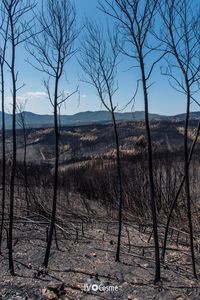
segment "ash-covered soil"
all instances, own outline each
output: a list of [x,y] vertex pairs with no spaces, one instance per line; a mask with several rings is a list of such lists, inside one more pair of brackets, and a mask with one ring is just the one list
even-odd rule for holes
[[[15,219],[14,243],[15,277],[10,276],[8,270],[8,252],[6,248],[6,241],[4,240],[2,255],[0,259],[0,299],[7,300],[19,300],[60,299],[81,300],[106,299],[127,300],[164,299],[168,300],[175,299],[200,299],[200,285],[193,277],[189,249],[184,243],[184,235],[176,245],[177,237],[175,233],[171,236],[171,242],[167,245],[171,250],[167,251],[166,263],[162,263],[162,282],[154,286],[154,268],[153,241],[150,237],[152,229],[148,226],[140,227],[130,220],[123,223],[123,234],[121,252],[121,262],[115,262],[115,258],[118,226],[116,221],[101,211],[101,215],[94,216],[71,214],[62,224],[58,222],[57,230],[58,250],[54,239],[51,253],[48,271],[42,268],[45,250],[47,225],[44,218],[34,215]],[[84,283],[91,283],[103,287],[117,286],[118,291],[112,292],[91,290],[88,292],[84,291]],[[200,274],[200,255],[196,252],[197,270]],[[160,236],[163,231],[160,227]]]

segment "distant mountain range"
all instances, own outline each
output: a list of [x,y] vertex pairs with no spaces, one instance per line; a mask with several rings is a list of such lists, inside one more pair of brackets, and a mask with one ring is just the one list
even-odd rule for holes
[[[107,111],[85,111],[87,112],[82,112],[72,115],[60,115],[60,122],[62,126],[79,125],[98,123],[106,123],[111,122],[111,114]],[[27,127],[35,128],[44,127],[48,127],[53,126],[54,119],[52,115],[41,115],[30,112],[25,111],[21,113],[18,113],[16,117],[17,121],[17,127],[20,128],[21,121],[23,116]],[[130,112],[126,112],[122,113],[116,112],[116,121],[144,121],[144,111],[136,111],[132,113]],[[177,122],[185,120],[185,114],[181,114],[173,116],[168,116],[150,113],[149,116],[150,120],[155,120],[162,121],[160,120],[171,121],[175,121]],[[6,123],[6,128],[10,129],[12,125],[12,114],[5,113],[5,117]],[[200,112],[190,112],[190,119],[195,120],[200,118]],[[0,128],[2,125],[2,112],[0,112]]]

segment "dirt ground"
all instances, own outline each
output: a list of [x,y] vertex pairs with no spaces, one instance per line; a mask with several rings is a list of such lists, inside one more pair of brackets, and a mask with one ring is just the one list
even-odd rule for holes
[[[71,214],[64,225],[58,222],[57,230],[58,250],[54,239],[51,253],[48,270],[44,270],[41,266],[44,258],[47,226],[44,219],[33,216],[15,219],[14,243],[15,277],[10,276],[8,270],[8,251],[6,247],[6,241],[4,241],[2,255],[0,259],[0,299],[7,300],[37,300],[41,299],[62,300],[104,299],[129,300],[164,299],[168,300],[175,299],[179,300],[188,299],[200,299],[200,285],[198,281],[193,279],[189,249],[181,240],[176,244],[177,235],[172,236],[169,244],[165,263],[162,263],[162,282],[154,286],[154,269],[153,240],[150,236],[151,228],[147,226],[142,229],[132,222],[128,221],[123,224],[123,231],[121,253],[121,262],[115,262],[115,258],[118,226],[117,221],[103,214],[88,219],[83,215]],[[196,250],[197,272],[200,273],[200,256]],[[87,292],[85,284],[93,284],[91,289]],[[105,291],[106,288],[115,289],[115,291]],[[95,290],[96,286],[102,291]]]

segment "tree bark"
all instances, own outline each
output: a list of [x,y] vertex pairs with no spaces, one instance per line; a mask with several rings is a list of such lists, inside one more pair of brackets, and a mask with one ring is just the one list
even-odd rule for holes
[[55,223],[56,214],[57,200],[58,180],[58,174],[59,154],[59,134],[58,115],[57,107],[58,89],[58,78],[56,78],[55,86],[54,103],[54,124],[55,144],[55,156],[54,175],[54,181],[53,198],[52,207],[51,222],[50,227],[47,244],[45,256],[43,265],[46,269],[48,266],[49,259],[51,246]]
[[160,264],[159,243],[158,235],[157,222],[157,216],[155,198],[154,180],[153,175],[153,167],[152,148],[152,144],[151,137],[149,120],[148,101],[148,97],[146,80],[144,64],[142,53],[140,53],[140,58],[139,56],[141,70],[142,82],[143,91],[144,97],[145,121],[148,149],[148,170],[149,174],[150,192],[150,201],[152,217],[153,225],[154,242],[155,254],[155,283],[160,281]]
[[9,222],[9,238],[8,242],[9,250],[9,268],[11,275],[15,275],[14,269],[13,256],[13,244],[12,246],[13,240],[13,219],[14,203],[15,185],[16,163],[16,89],[17,91],[16,87],[15,66],[15,55],[16,55],[14,32],[14,26],[13,21],[11,16],[10,19],[11,32],[12,48],[12,62],[11,66],[12,86],[13,109],[12,112],[12,141],[13,145],[12,146],[12,166],[11,170],[10,187],[10,201]]
[[190,98],[191,100],[190,94],[190,90],[189,83],[187,78],[185,78],[186,87],[187,93],[187,100],[186,117],[185,122],[184,141],[184,160],[185,180],[185,189],[187,204],[187,212],[188,222],[190,237],[190,244],[191,254],[193,273],[195,278],[197,279],[194,250],[193,237],[193,227],[191,213],[191,204],[190,187],[189,174],[188,155],[188,127],[189,123],[190,105]]
[[6,159],[5,140],[5,95],[4,76],[4,67],[3,69],[4,62],[2,62],[1,67],[1,85],[2,91],[1,89],[2,103],[2,211],[1,218],[0,237],[0,255],[1,253],[2,240],[3,232],[4,221],[5,209],[5,197],[6,179]]
[[114,129],[115,138],[116,148],[117,169],[118,181],[118,194],[119,200],[118,219],[118,225],[119,223],[118,232],[117,246],[116,257],[116,261],[119,262],[120,262],[120,255],[121,241],[122,223],[122,218],[123,200],[123,195],[122,180],[121,165],[120,154],[119,143],[119,139],[116,121],[114,113],[114,110],[112,110],[112,117]]

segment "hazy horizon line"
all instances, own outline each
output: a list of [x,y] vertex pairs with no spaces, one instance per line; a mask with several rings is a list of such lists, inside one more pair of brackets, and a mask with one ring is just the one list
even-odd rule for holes
[[[73,116],[82,113],[90,113],[105,112],[109,113],[109,111],[105,110],[83,110],[85,111],[80,111],[76,113],[70,114],[60,114],[60,116]],[[21,113],[31,113],[36,115],[45,116],[52,116],[54,115],[52,111],[52,113],[37,113],[30,110],[25,110],[21,112]],[[182,112],[174,114],[166,114],[154,112],[149,112],[149,114],[154,114],[162,116],[170,116],[168,117],[184,114],[187,112]],[[133,111],[115,111],[115,113],[123,114],[128,113],[133,113],[131,114],[138,113],[144,113],[144,110],[137,110]],[[200,112],[200,110],[191,110],[190,113],[199,112]],[[12,112],[5,112],[5,114],[13,115],[12,114]],[[21,114],[18,111],[17,114]],[[1,113],[2,113],[1,109],[0,112]]]

